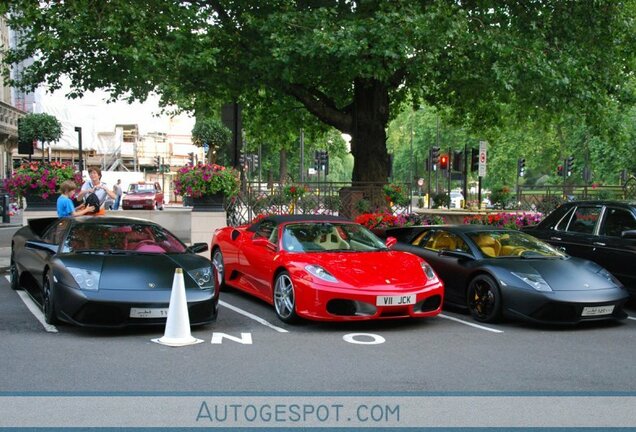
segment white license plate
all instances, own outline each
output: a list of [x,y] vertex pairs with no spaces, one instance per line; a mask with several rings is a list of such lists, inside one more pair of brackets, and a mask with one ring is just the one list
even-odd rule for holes
[[588,307],[584,307],[582,312],[582,316],[594,316],[607,315],[612,313],[614,309],[614,305],[610,305],[608,306],[600,306]]
[[131,208],[142,208],[145,206],[141,205],[131,205]]
[[415,304],[416,297],[414,293],[410,295],[398,296],[377,296],[376,301],[376,306],[395,306],[410,305]]
[[168,308],[130,308],[130,318],[164,318],[168,316]]

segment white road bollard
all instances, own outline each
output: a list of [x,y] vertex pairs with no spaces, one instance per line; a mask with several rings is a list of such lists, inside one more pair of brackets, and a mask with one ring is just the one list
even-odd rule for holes
[[183,268],[176,268],[174,276],[166,324],[163,338],[153,339],[151,341],[164,345],[176,347],[196,344],[204,342],[203,340],[195,338],[191,335],[187,302],[183,272]]

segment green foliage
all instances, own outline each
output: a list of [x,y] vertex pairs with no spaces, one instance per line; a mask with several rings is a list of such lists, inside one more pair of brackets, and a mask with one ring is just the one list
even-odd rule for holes
[[192,131],[192,141],[196,146],[203,147],[206,143],[209,147],[207,158],[210,163],[214,163],[218,161],[223,163],[227,163],[221,155],[231,142],[232,132],[217,119],[208,117],[201,119],[197,118],[196,122]]
[[[9,25],[23,36],[5,59],[7,66],[29,58],[37,59],[21,74],[21,85],[29,89],[46,82],[51,90],[60,89],[60,77],[67,76],[71,82],[70,98],[98,88],[111,91],[114,98],[144,99],[151,90],[160,93],[164,103],[175,103],[184,108],[205,111],[205,105],[218,107],[221,101],[238,100],[243,107],[249,146],[268,145],[266,155],[290,152],[290,163],[298,165],[294,143],[302,126],[312,142],[321,123],[352,135],[352,151],[356,159],[354,180],[385,181],[388,160],[384,136],[387,124],[407,103],[416,108],[426,103],[446,111],[455,125],[467,125],[479,137],[500,145],[483,131],[509,123],[577,114],[594,137],[596,127],[609,130],[603,123],[613,105],[632,101],[635,86],[628,81],[635,67],[635,30],[636,0],[501,2],[416,1],[304,2],[289,0],[190,2],[171,0],[48,1],[12,0],[8,6]],[[503,150],[488,171],[494,176],[510,163]],[[557,141],[561,152],[575,148],[567,137]],[[497,184],[511,184],[509,178],[494,178]],[[404,179],[407,171],[403,163],[397,164]],[[602,142],[613,144],[614,133]],[[594,146],[589,144],[589,154],[594,157]]]
[[62,137],[62,126],[55,116],[44,113],[29,113],[18,121],[18,139],[20,143],[30,144],[35,141],[46,142],[56,142]]

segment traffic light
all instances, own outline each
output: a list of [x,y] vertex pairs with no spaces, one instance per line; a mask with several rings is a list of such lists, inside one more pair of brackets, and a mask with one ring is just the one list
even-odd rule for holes
[[479,169],[479,150],[475,148],[471,148],[471,171],[478,171]]
[[156,157],[155,155],[155,161],[154,163],[158,171],[161,167],[161,158],[158,154]]
[[523,177],[525,173],[525,169],[526,159],[524,158],[519,158],[518,161],[518,175],[519,177]]
[[449,165],[449,158],[447,154],[442,154],[439,159],[440,165],[440,169],[445,170],[447,170]]
[[574,166],[574,158],[573,156],[569,156],[566,160],[566,172],[568,177],[571,176]]
[[435,146],[431,148],[430,153],[431,167],[432,165],[433,169],[434,171],[436,166],[439,162],[440,152],[440,147]]
[[325,151],[324,154],[324,160],[323,158],[324,166],[324,173],[326,177],[329,173],[329,156],[327,151]]
[[194,152],[190,152],[189,154],[188,152],[189,157],[189,161],[190,165],[194,166],[195,164],[195,154]]
[[463,171],[463,151],[459,150],[459,151],[453,151],[452,167],[453,171]]
[[563,166],[561,165],[560,164],[557,168],[557,175],[559,176],[563,176]]

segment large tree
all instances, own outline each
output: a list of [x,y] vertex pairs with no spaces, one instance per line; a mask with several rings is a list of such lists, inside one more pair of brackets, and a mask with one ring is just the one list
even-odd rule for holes
[[100,87],[111,91],[114,97],[142,98],[155,89],[168,101],[187,105],[199,97],[249,100],[265,89],[287,104],[299,103],[321,121],[351,135],[354,160],[353,181],[385,181],[389,160],[386,147],[386,125],[407,98],[416,106],[423,101],[433,106],[450,106],[458,116],[480,125],[497,124],[503,104],[525,111],[559,112],[576,111],[592,117],[607,100],[625,97],[625,77],[634,70],[635,0],[537,0],[533,1],[433,0],[390,1],[378,0],[106,0],[47,1],[9,0],[10,25],[22,32],[21,42],[9,57],[10,62],[36,57],[20,79],[28,88],[44,82],[56,89],[63,74],[71,78],[74,96]]

